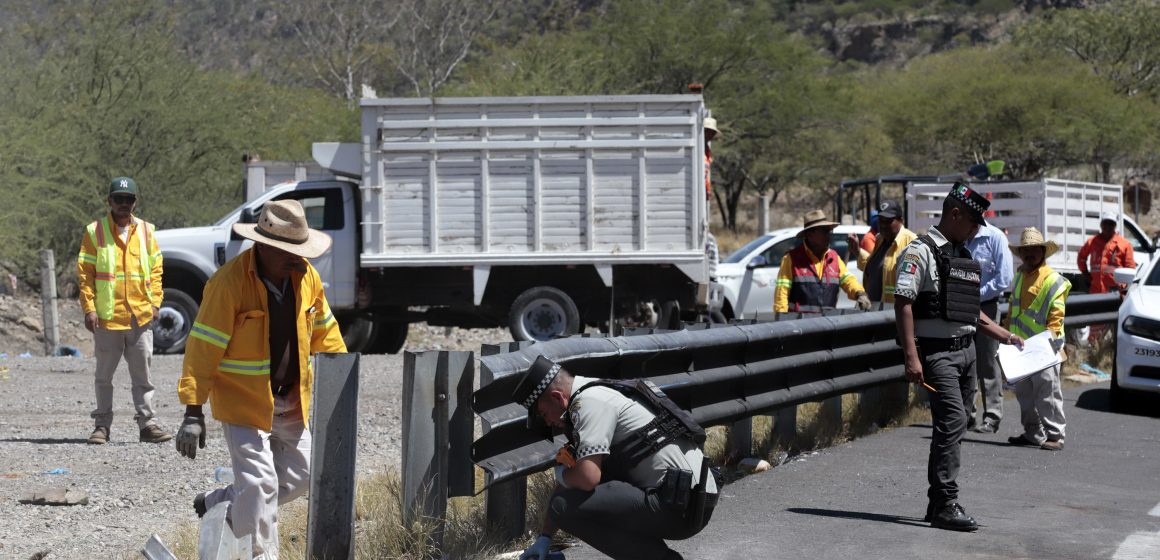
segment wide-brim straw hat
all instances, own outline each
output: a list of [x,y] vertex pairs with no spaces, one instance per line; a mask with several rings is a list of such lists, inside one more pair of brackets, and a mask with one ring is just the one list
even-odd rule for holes
[[829,221],[826,217],[824,210],[813,210],[804,215],[803,220],[803,228],[796,234],[800,236],[810,229],[821,227],[835,227],[839,225],[837,222]]
[[1020,248],[1027,247],[1044,247],[1046,251],[1044,259],[1048,258],[1058,251],[1059,247],[1055,241],[1045,239],[1042,233],[1036,227],[1028,227],[1023,230],[1019,244],[1009,244],[1011,251],[1017,253]]
[[295,200],[277,200],[265,204],[256,224],[247,224],[237,223],[232,226],[235,233],[244,238],[280,249],[292,254],[306,258],[315,258],[321,256],[331,247],[332,238],[327,234],[309,227],[302,204]]
[[716,136],[720,136],[720,131],[718,127],[716,119],[712,117],[706,117],[703,122],[703,129],[710,131]]

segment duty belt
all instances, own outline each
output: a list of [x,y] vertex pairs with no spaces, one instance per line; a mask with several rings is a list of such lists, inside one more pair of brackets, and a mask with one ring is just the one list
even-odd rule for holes
[[956,351],[969,348],[973,342],[974,335],[964,335],[964,336],[952,338],[929,338],[919,337],[915,339],[921,352],[928,355],[935,353],[951,351]]

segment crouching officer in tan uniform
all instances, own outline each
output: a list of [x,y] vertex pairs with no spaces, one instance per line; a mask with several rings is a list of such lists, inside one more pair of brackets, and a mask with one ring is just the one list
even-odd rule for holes
[[576,376],[541,355],[520,381],[513,394],[513,400],[529,409],[528,424],[534,431],[541,422],[565,430],[570,443],[561,450],[555,470],[557,485],[549,503],[539,538],[520,556],[520,560],[543,560],[548,553],[552,535],[561,528],[616,560],[680,560],[681,555],[667,546],[665,540],[683,540],[698,534],[709,521],[718,497],[715,477],[709,473],[700,445],[704,442],[704,431],[654,385],[642,380],[601,380]]
[[926,519],[932,527],[961,531],[977,531],[978,524],[958,503],[957,477],[960,465],[960,444],[968,423],[967,400],[973,397],[976,372],[976,353],[972,344],[976,327],[983,333],[1003,343],[1022,347],[1022,339],[1002,328],[980,311],[980,267],[964,246],[984,223],[983,215],[990,201],[964,183],[955,183],[943,204],[940,222],[908,245],[900,258],[896,273],[895,312],[905,359],[905,375],[910,382],[929,386],[933,429],[928,465],[929,498]]

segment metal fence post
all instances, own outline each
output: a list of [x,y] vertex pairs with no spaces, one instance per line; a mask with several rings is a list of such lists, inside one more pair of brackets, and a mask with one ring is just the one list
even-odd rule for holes
[[40,254],[41,266],[41,295],[44,329],[44,343],[46,356],[53,356],[56,352],[59,340],[58,325],[58,313],[56,304],[57,294],[55,276],[54,254],[52,250],[41,250]]
[[[525,513],[527,505],[527,477],[519,477],[488,487],[485,493],[485,507],[487,523],[500,538],[506,541],[510,541],[522,536],[525,528]],[[517,351],[531,344],[530,342],[516,342],[495,345],[489,344],[481,345],[481,357]],[[489,369],[481,367],[479,383],[481,387],[494,381],[494,377]],[[492,476],[489,472],[485,474],[485,484],[491,485]],[[482,429],[486,434],[492,427],[484,420]]]
[[[466,443],[456,445],[462,449],[453,450],[452,442],[470,442],[473,418],[470,409],[474,362],[474,352],[405,352],[404,357],[402,474],[404,521],[408,526],[420,521],[436,523],[429,542],[433,555],[441,549],[449,494],[465,495],[473,492],[473,470]],[[467,435],[459,434],[465,426]]]
[[307,539],[307,558],[354,559],[353,535],[355,487],[356,483],[357,415],[359,384],[359,353],[321,353],[316,355],[314,369],[313,440],[310,481],[310,494]]

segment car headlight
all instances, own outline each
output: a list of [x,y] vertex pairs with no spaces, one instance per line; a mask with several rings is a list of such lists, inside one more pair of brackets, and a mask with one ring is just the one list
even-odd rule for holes
[[1160,321],[1134,316],[1130,316],[1124,320],[1122,327],[1124,331],[1130,334],[1154,340],[1160,341]]

